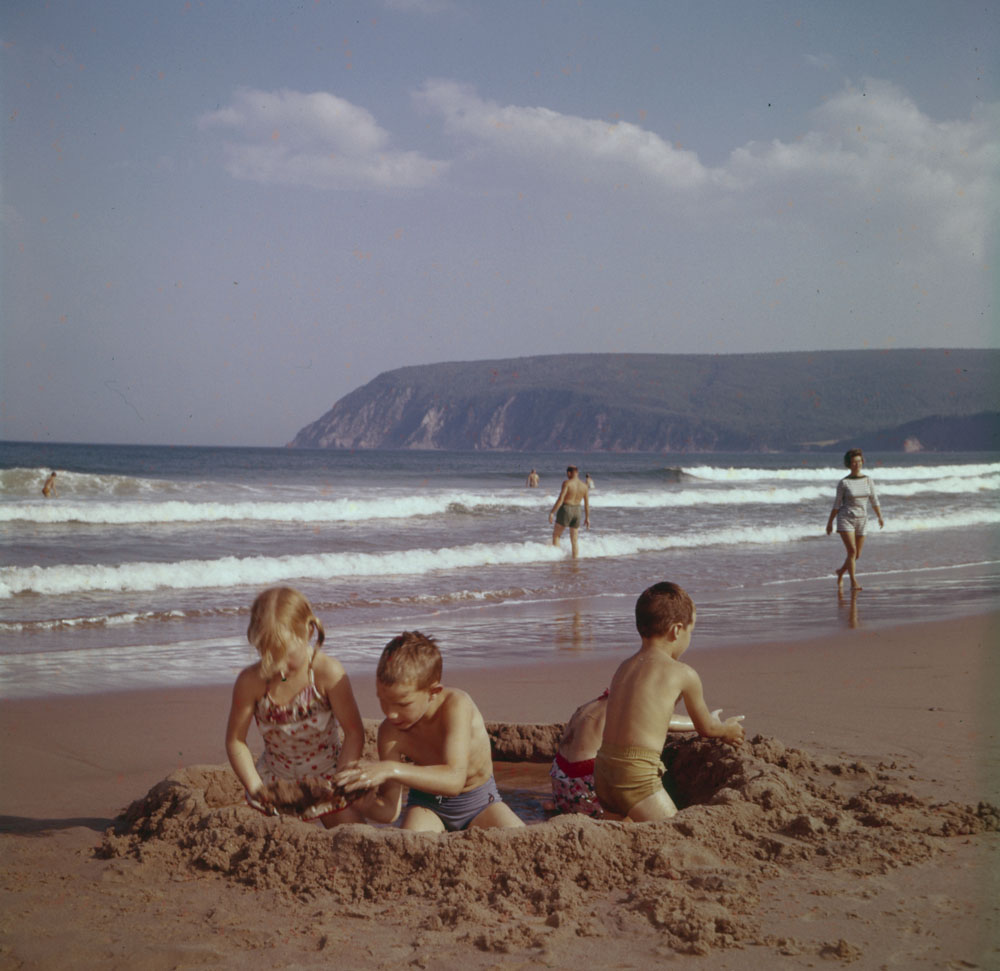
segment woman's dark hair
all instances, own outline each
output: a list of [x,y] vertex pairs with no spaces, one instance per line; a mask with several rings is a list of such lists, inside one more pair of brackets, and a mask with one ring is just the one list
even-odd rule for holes
[[856,457],[864,458],[862,449],[856,448],[847,451],[844,456],[843,463],[846,468],[850,468],[853,458]]

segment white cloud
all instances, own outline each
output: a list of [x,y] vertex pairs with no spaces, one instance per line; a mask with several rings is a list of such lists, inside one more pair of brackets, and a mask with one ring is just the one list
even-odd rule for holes
[[227,168],[234,177],[271,184],[303,185],[324,189],[384,188],[418,188],[434,183],[447,168],[448,163],[432,160],[417,152],[392,149],[389,134],[380,127],[370,112],[327,92],[303,93],[284,89],[272,92],[240,88],[229,106],[204,114],[198,121],[200,128],[228,130],[240,140],[227,143]]
[[868,80],[862,89],[848,86],[812,113],[816,128],[793,143],[750,144],[733,151],[727,168],[735,184],[749,190],[780,186],[801,188],[808,185],[828,196],[837,196],[843,206],[854,202],[896,214],[904,223],[916,221],[942,242],[963,245],[982,254],[983,245],[998,212],[997,176],[1000,171],[1000,135],[997,106],[987,106],[976,120],[937,122],[921,112],[907,96],[889,82]]
[[430,80],[415,95],[418,103],[442,115],[447,131],[486,143],[498,151],[540,162],[557,164],[564,170],[587,178],[597,167],[624,167],[663,186],[678,189],[698,188],[718,178],[719,174],[703,166],[695,153],[676,148],[654,133],[628,122],[609,122],[563,114],[544,107],[503,106],[480,99],[471,87],[447,80]]
[[[846,86],[811,113],[809,130],[794,141],[751,142],[734,150],[723,167],[706,167],[694,151],[679,148],[636,124],[584,118],[543,107],[505,106],[480,98],[472,87],[449,80],[429,80],[413,95],[418,104],[442,117],[445,131],[471,145],[481,159],[514,158],[558,173],[568,184],[576,181],[629,181],[652,198],[697,198],[700,205],[714,201],[724,204],[729,218],[746,218],[794,199],[797,217],[829,232],[850,224],[876,225],[880,233],[908,230],[924,251],[957,247],[980,262],[1000,205],[996,176],[1000,167],[999,105],[986,105],[973,118],[938,122],[926,115],[900,90],[886,81],[867,80],[862,87]],[[201,117],[201,128],[226,130],[236,136],[227,146],[227,167],[235,177],[267,183],[305,185],[324,189],[425,187],[439,180],[453,163],[391,148],[390,136],[367,110],[329,93],[269,92],[244,89],[237,92],[231,104]]]
[[832,210],[844,210],[848,218],[875,215],[884,231],[916,225],[924,246],[958,246],[980,258],[998,211],[997,175],[1000,164],[998,105],[986,106],[975,120],[936,122],[921,111],[904,93],[888,82],[869,79],[861,89],[848,86],[811,113],[811,129],[793,142],[750,143],[734,150],[724,167],[712,168],[703,165],[694,151],[678,149],[654,133],[633,124],[582,118],[539,107],[502,106],[479,98],[472,87],[443,79],[426,82],[415,96],[419,104],[442,115],[447,131],[505,155],[559,168],[560,174],[588,180],[607,172],[609,182],[625,172],[654,193],[670,192],[672,198],[698,190],[701,203],[710,197],[728,205],[771,206],[775,193],[786,203],[791,193],[816,217],[828,218]]

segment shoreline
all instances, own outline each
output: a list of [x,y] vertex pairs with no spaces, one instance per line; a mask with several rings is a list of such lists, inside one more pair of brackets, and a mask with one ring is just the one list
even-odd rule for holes
[[[826,637],[851,637],[901,626],[926,613],[956,622],[991,614],[1000,602],[1000,563],[989,561],[958,566],[922,568],[917,582],[912,571],[859,573],[866,589],[857,595],[838,593],[834,577],[807,577],[797,580],[763,581],[751,587],[695,589],[692,594],[700,610],[693,643],[699,654],[723,650],[751,650],[760,644],[784,644]],[[334,614],[319,614],[327,626],[326,651],[341,660],[348,670],[366,678],[373,674],[382,645],[402,629],[420,629],[440,640],[447,670],[455,672],[582,659],[598,661],[620,657],[636,640],[632,615],[635,593],[607,591],[593,596],[474,604],[396,618],[348,622]],[[239,670],[256,658],[237,625],[226,637],[217,632],[172,644],[100,647],[101,631],[88,631],[83,642],[91,647],[0,655],[0,699],[4,704],[48,698],[99,697],[107,692],[109,679],[117,679],[123,691],[156,690],[156,686],[187,690],[193,672],[213,686],[230,686]],[[80,630],[64,631],[67,644],[80,642]]]

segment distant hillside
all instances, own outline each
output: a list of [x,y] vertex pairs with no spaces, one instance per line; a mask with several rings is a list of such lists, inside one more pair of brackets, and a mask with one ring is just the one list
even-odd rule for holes
[[[735,355],[578,354],[413,366],[384,373],[339,400],[327,413],[301,430],[290,444],[294,447],[367,449],[533,450],[542,451],[734,451],[787,450],[829,446],[847,439],[854,441],[926,419],[955,419],[958,423],[935,449],[953,441],[963,450],[996,447],[996,418],[982,419],[983,412],[1000,412],[1000,350],[913,350],[796,352]],[[987,444],[974,446],[954,431],[965,423],[982,423]]]
[[989,451],[1000,452],[1000,412],[984,412],[976,415],[957,417],[933,416],[906,423],[897,427],[859,436],[838,443],[830,449],[838,451],[842,448],[857,447],[874,451]]

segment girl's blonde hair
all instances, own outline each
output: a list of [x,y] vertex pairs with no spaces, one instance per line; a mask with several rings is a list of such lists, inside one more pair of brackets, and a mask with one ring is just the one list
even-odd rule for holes
[[309,642],[315,631],[317,648],[324,643],[325,631],[307,599],[299,591],[289,587],[276,587],[265,590],[254,600],[247,632],[247,638],[261,656],[260,671],[263,678],[268,679],[273,675],[295,641],[303,640]]

